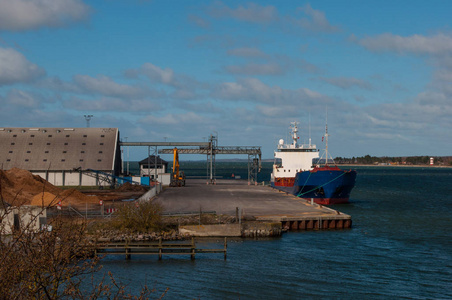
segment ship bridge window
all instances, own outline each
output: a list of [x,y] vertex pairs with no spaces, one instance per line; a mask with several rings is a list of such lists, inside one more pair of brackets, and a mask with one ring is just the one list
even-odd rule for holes
[[278,168],[282,167],[282,159],[280,158],[275,158],[274,165]]

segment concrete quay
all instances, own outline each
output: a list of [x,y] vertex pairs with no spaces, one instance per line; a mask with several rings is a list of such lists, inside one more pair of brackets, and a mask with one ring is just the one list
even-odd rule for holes
[[312,204],[308,201],[274,189],[268,186],[256,185],[249,185],[243,180],[217,180],[216,185],[208,185],[204,179],[188,179],[185,187],[177,187],[165,188],[163,192],[157,195],[155,200],[163,205],[164,212],[170,214],[177,214],[190,212],[209,211],[214,211],[219,214],[235,216],[238,208],[239,214],[245,220],[252,219],[263,222],[280,222],[283,229],[294,230],[319,229],[335,229],[350,228],[352,224],[351,216],[318,204]]

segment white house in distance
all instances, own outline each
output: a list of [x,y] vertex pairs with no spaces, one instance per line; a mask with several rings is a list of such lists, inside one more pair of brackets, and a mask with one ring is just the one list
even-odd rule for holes
[[139,162],[140,170],[140,177],[148,177],[152,180],[156,180],[165,185],[169,185],[171,178],[171,174],[168,169],[168,162],[162,159],[158,156],[152,155],[144,159]]

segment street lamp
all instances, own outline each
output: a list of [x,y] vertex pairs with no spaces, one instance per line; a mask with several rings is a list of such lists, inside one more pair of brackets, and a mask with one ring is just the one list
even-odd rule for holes
[[92,115],[84,115],[87,125],[87,128],[91,127],[90,126],[90,121],[92,117],[95,117]]

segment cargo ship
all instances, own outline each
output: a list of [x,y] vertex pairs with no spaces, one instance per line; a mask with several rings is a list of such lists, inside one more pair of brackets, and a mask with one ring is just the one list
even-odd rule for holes
[[287,143],[281,138],[274,154],[275,159],[271,176],[271,186],[276,189],[292,194],[304,199],[310,200],[318,204],[329,205],[344,203],[348,203],[351,192],[355,184],[356,174],[356,170],[342,170],[333,163],[330,167],[328,156],[328,131],[326,125],[325,132],[325,142],[326,144],[324,156],[319,157],[319,151],[314,143],[312,145],[310,137],[308,144],[299,143],[298,128],[298,122],[291,122],[291,142]]

